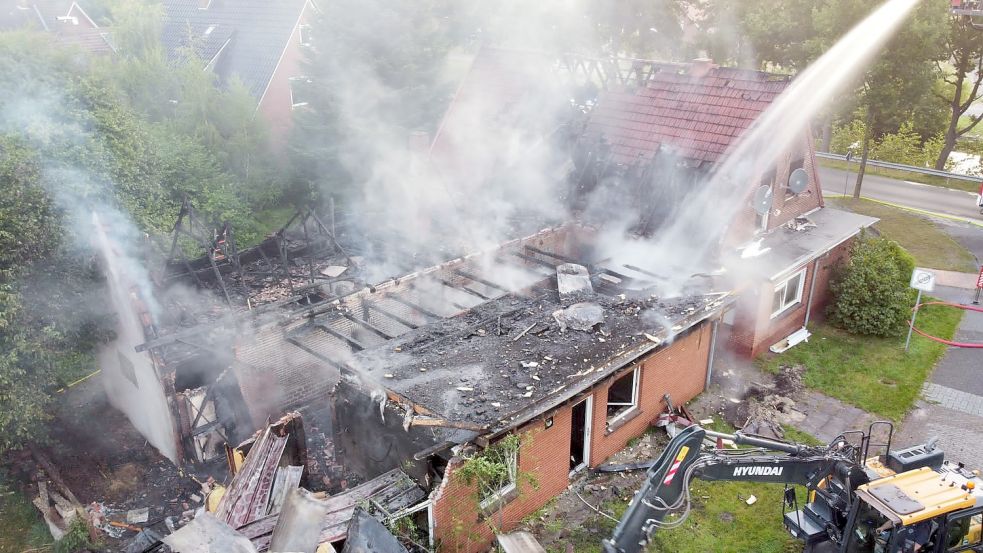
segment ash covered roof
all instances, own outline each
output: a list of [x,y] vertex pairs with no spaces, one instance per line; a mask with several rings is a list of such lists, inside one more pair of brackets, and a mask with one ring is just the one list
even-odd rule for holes
[[763,72],[730,68],[712,67],[703,75],[685,65],[671,64],[655,64],[654,69],[644,86],[623,88],[602,92],[591,114],[586,134],[603,137],[610,144],[614,162],[631,164],[641,158],[648,161],[664,146],[672,148],[678,155],[699,162],[717,162],[725,152],[788,85],[788,78]]
[[[639,357],[668,343],[670,338],[717,314],[729,296],[708,286],[678,298],[659,298],[656,285],[644,271],[590,262],[589,229],[571,225],[547,230],[488,252],[463,258],[339,299],[330,308],[284,325],[281,321],[269,332],[260,331],[237,349],[241,361],[277,374],[287,374],[301,366],[331,365],[362,378],[366,386],[385,389],[414,405],[417,414],[477,430],[502,431],[539,415],[629,364]],[[573,261],[589,266],[595,292],[561,300],[557,287],[557,266]],[[563,329],[554,314],[575,303],[603,311],[603,320],[583,330]],[[265,366],[275,357],[282,366]]]

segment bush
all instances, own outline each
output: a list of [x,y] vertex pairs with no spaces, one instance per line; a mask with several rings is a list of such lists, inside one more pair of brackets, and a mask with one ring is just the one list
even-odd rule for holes
[[863,232],[857,239],[852,249],[850,261],[840,269],[829,286],[834,299],[828,311],[830,322],[854,334],[886,337],[900,335],[906,326],[914,295],[908,284],[915,265],[913,257],[895,242],[880,238],[873,238]]
[[91,543],[89,536],[89,529],[85,521],[80,517],[76,517],[70,524],[66,533],[63,537],[54,544],[53,549],[53,553],[78,553],[87,552],[94,548],[95,544]]

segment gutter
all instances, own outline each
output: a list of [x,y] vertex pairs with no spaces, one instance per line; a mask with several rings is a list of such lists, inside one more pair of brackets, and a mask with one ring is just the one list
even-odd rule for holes
[[711,380],[713,368],[714,357],[720,319],[715,319],[712,323],[712,330],[707,365],[706,376],[704,390],[705,391],[709,388]]

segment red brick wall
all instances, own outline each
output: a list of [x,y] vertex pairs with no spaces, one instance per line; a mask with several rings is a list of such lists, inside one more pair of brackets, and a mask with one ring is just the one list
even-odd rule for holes
[[[642,371],[639,386],[639,414],[609,434],[605,431],[607,390],[611,380],[593,390],[593,413],[589,464],[594,467],[625,446],[628,440],[643,433],[655,417],[664,409],[662,394],[670,393],[674,402],[683,403],[703,391],[710,342],[711,324],[705,323],[692,332],[678,339],[670,346],[650,356],[641,362]],[[569,485],[569,466],[572,405],[581,402],[585,395],[546,415],[553,417],[553,425],[547,430],[542,417],[521,428],[522,444],[519,455],[519,473],[531,475],[534,483],[519,477],[519,496],[489,518],[493,525],[504,530],[511,529],[524,518],[538,510]],[[455,468],[462,462],[456,458],[446,470],[444,483],[436,493],[434,503],[435,533],[442,552],[472,552],[485,550],[495,537],[490,522],[479,520],[475,490],[455,477]]]
[[820,207],[822,203],[821,188],[818,179],[818,173],[815,166],[815,154],[811,134],[807,132],[805,138],[804,167],[810,178],[806,191],[796,195],[787,195],[787,188],[788,179],[791,172],[791,163],[796,160],[796,156],[789,154],[779,163],[776,182],[774,189],[774,206],[769,218],[768,229],[776,229],[796,217]]
[[[773,195],[773,207],[768,220],[768,230],[777,228],[794,218],[822,206],[822,197],[811,134],[807,131],[803,136],[803,140],[795,152],[789,152],[777,161],[775,178],[772,183]],[[731,223],[726,244],[732,246],[743,245],[749,241],[757,229],[756,222],[757,214],[748,203],[760,184],[761,176],[753,178],[744,203]],[[810,178],[807,189],[798,195],[788,196],[786,191],[791,162],[797,159],[799,155],[804,156],[804,167]]]
[[602,463],[610,456],[624,448],[629,440],[642,434],[664,408],[663,395],[669,393],[674,404],[681,404],[697,396],[704,388],[712,325],[708,322],[684,336],[679,338],[669,347],[658,352],[642,361],[639,388],[639,414],[609,433],[606,429],[607,390],[615,379],[611,379],[595,389],[591,439],[590,466],[596,466]]
[[776,283],[764,282],[758,286],[748,289],[738,304],[734,326],[730,336],[730,343],[738,352],[754,357],[767,351],[770,346],[803,326],[807,310],[806,305],[813,279],[817,278],[812,300],[810,322],[823,319],[829,299],[829,281],[836,267],[848,258],[852,240],[849,240],[818,259],[818,268],[815,261],[810,261],[787,274],[793,274],[806,267],[806,275],[803,287],[801,303],[775,318],[771,318],[774,287]]
[[267,89],[258,106],[258,111],[268,123],[270,128],[270,139],[275,149],[282,151],[285,147],[287,135],[292,125],[292,115],[293,111],[291,97],[290,78],[303,75],[304,46],[300,45],[300,35],[299,24],[306,22],[309,16],[310,3],[306,3],[298,24],[295,27],[289,41],[286,45],[281,58]]

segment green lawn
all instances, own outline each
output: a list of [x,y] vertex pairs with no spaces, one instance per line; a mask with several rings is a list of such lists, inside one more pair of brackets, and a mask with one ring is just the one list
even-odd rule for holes
[[9,488],[6,484],[4,473],[0,472],[0,553],[20,553],[43,547],[51,544],[52,539],[36,508],[25,498],[19,493]]
[[[826,324],[821,324],[810,327],[813,334],[807,343],[803,343],[780,355],[763,357],[758,361],[767,371],[776,372],[782,364],[801,364],[805,366],[804,383],[809,387],[873,413],[892,420],[900,421],[919,395],[922,385],[934,366],[944,353],[946,346],[914,334],[908,354],[903,351],[904,337],[880,338],[853,335]],[[940,306],[922,308],[917,319],[917,326],[929,334],[948,339],[952,337],[962,316],[962,310]]]
[[[917,173],[876,167],[868,165],[865,170],[865,174],[876,175],[896,179],[973,192],[977,192],[979,188],[979,182],[950,179]],[[821,166],[851,171],[852,175],[848,185],[847,193],[851,194],[855,183],[855,176],[858,169],[858,161],[847,162],[839,160],[817,158],[817,161]],[[843,182],[836,183],[825,183],[824,187],[827,191],[841,193]]]
[[841,209],[880,218],[875,228],[883,236],[897,242],[914,256],[918,265],[931,268],[965,272],[976,272],[975,260],[972,254],[929,219],[920,215],[865,199],[830,198],[826,200],[827,205]]

